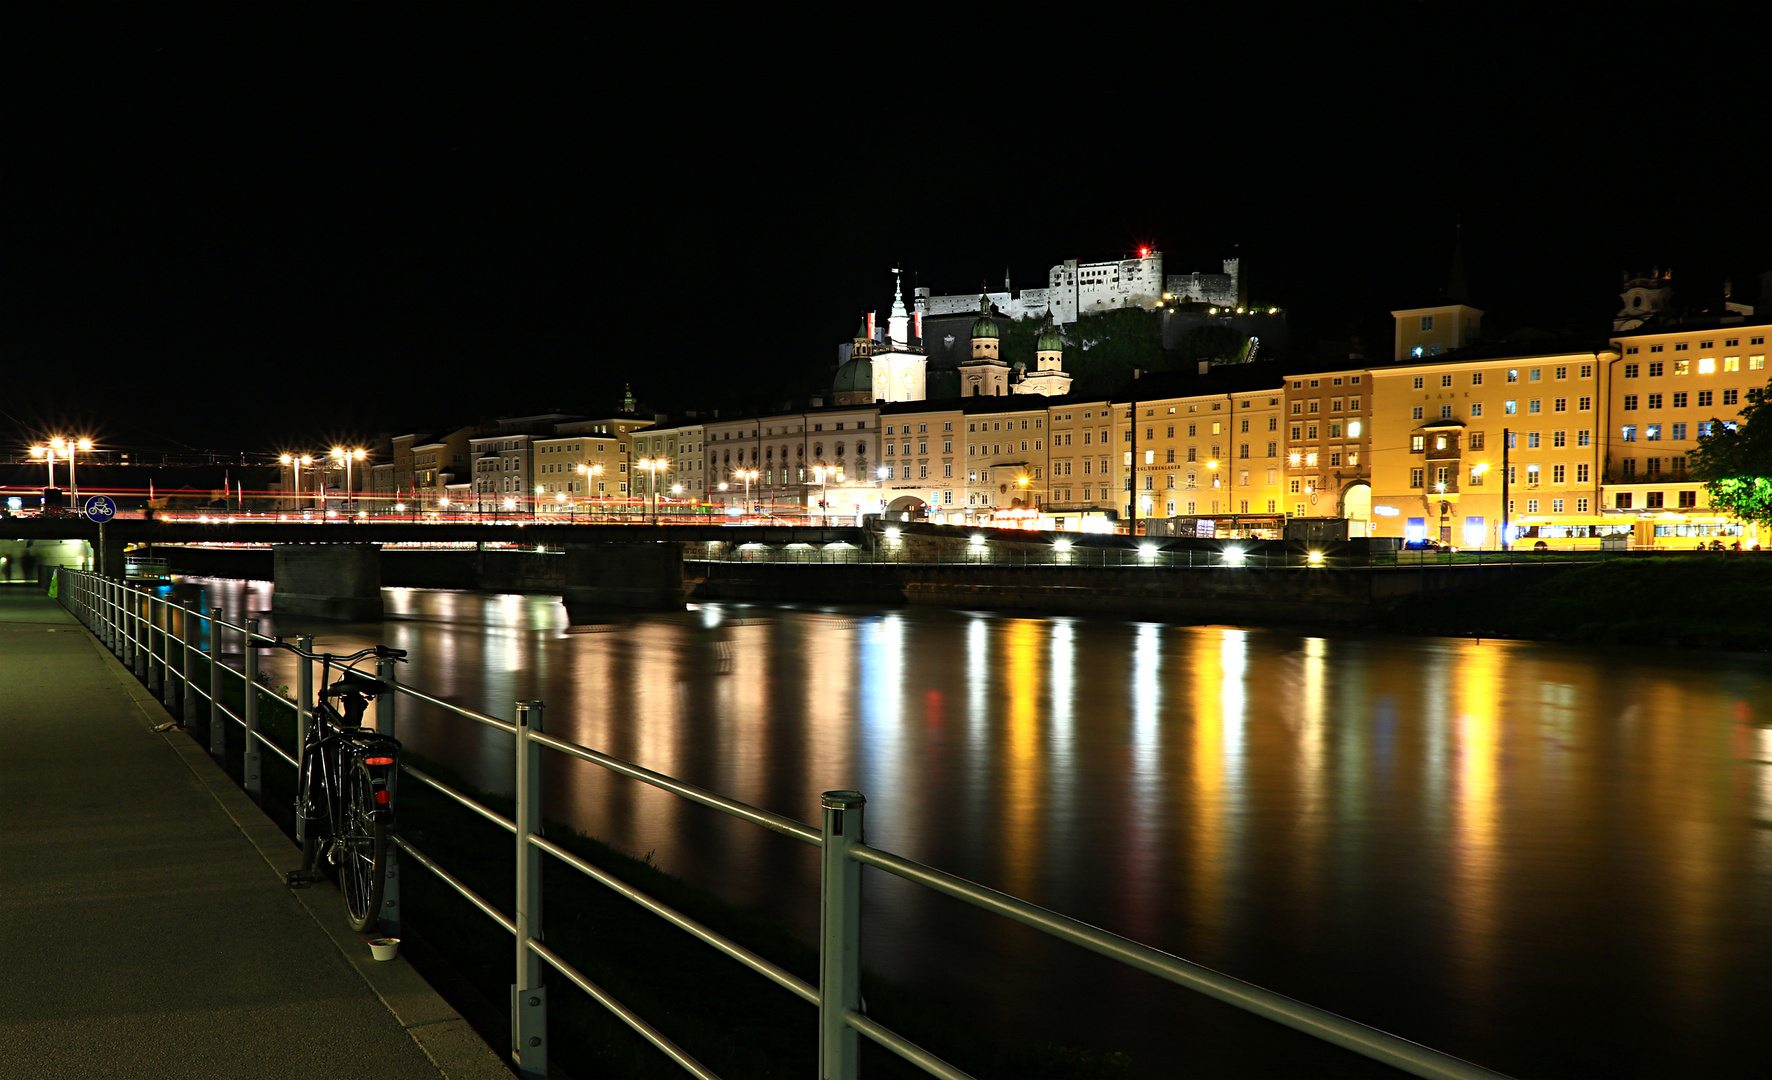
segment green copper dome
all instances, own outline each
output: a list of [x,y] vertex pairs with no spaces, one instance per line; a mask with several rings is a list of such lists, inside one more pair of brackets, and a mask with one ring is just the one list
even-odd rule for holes
[[1037,337],[1036,352],[1062,352],[1063,346],[1063,340],[1056,326],[1048,325]]
[[873,378],[871,361],[866,358],[855,358],[843,364],[837,372],[833,387],[833,392],[871,392]]
[[986,338],[995,339],[1000,337],[998,328],[991,316],[991,305],[988,294],[980,297],[979,318],[974,322],[971,333],[972,339]]

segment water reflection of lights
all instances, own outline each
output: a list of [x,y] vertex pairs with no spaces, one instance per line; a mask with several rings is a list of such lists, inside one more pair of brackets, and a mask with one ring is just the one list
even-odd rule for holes
[[1040,730],[1041,679],[1038,663],[1040,623],[1032,619],[1012,619],[1002,627],[1001,640],[1003,654],[999,668],[1003,671],[1008,707],[1002,798],[1009,815],[1004,834],[1003,866],[1004,888],[1013,895],[1034,896],[1038,887],[1039,854],[1045,825],[1044,782],[1046,760]]

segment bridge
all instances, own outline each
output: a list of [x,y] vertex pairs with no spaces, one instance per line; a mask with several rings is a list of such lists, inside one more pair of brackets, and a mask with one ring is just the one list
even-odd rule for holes
[[9,519],[0,528],[7,538],[85,540],[93,546],[96,571],[118,579],[125,574],[125,551],[132,545],[240,544],[274,548],[275,609],[292,614],[361,620],[381,618],[381,544],[517,544],[559,549],[565,555],[560,590],[570,613],[606,607],[647,608],[681,606],[684,596],[683,545],[698,544],[703,551],[728,545],[861,545],[869,540],[864,529],[848,526],[690,524],[686,525],[430,522],[376,520],[345,523],[314,523],[258,520],[197,522],[119,519],[101,525],[78,516]]

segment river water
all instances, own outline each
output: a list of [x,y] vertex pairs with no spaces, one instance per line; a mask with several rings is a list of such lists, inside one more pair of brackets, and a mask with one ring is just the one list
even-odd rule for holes
[[[1772,665],[1765,656],[1485,640],[1338,635],[930,610],[718,605],[570,629],[557,597],[389,589],[383,624],[282,623],[342,652],[378,640],[413,652],[402,678],[435,696],[508,718],[517,698],[543,699],[550,733],[814,824],[824,789],[864,791],[869,842],[1516,1077],[1763,1076],[1763,1007],[1772,997]],[[1128,1051],[1137,1077],[1396,1075],[871,870],[866,875],[864,950],[869,965],[1012,1037]],[[564,759],[547,767],[549,813],[813,937],[817,870],[813,849]],[[401,738],[491,789],[510,786],[509,737],[402,708]],[[268,583],[190,579],[177,592],[237,614],[269,608]],[[273,680],[294,684],[283,653],[274,656]]]

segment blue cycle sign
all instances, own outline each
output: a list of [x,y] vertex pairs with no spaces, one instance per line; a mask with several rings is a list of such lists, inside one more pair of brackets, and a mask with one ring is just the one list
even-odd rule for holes
[[116,512],[116,506],[111,498],[102,495],[89,498],[84,505],[84,513],[86,517],[95,522],[104,523],[113,518]]

